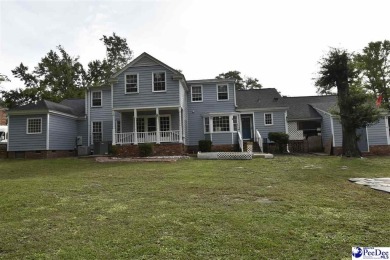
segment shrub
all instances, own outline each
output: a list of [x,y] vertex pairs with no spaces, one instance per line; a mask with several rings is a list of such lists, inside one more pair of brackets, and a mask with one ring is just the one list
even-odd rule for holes
[[152,155],[153,153],[153,144],[151,143],[144,143],[146,144],[141,144],[137,145],[139,146],[139,155],[142,157],[147,157]]
[[119,147],[115,145],[111,146],[109,153],[114,156],[118,156],[119,152]]
[[198,148],[200,152],[211,152],[212,142],[213,141],[207,140],[199,140],[198,144]]
[[279,132],[270,132],[268,135],[268,139],[271,141],[275,142],[278,146],[279,148],[279,152],[283,153],[287,144],[288,144],[289,140],[289,135],[285,133]]

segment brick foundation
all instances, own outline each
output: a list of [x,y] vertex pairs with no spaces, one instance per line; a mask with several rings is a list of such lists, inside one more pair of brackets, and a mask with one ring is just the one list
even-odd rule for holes
[[[177,143],[174,143],[170,144],[154,144],[153,147],[153,156],[179,156],[185,154],[187,150],[186,148],[187,147],[182,144]],[[116,145],[113,149],[113,150],[117,149],[117,156],[122,157],[139,157],[139,146],[137,145]]]
[[71,157],[76,156],[76,151],[74,150],[59,150],[53,151],[55,150],[51,150],[47,151],[45,150],[43,151],[26,151],[12,152],[8,152],[8,158],[13,159],[45,159],[56,158]]
[[[390,155],[390,145],[374,145],[369,147],[369,152],[363,152],[361,153],[365,156],[378,155]],[[343,150],[342,147],[333,147],[333,155],[339,156],[342,155]]]

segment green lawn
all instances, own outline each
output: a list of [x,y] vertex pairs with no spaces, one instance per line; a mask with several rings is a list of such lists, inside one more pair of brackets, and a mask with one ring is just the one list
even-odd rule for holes
[[366,246],[390,246],[390,195],[348,182],[349,177],[390,177],[390,157],[382,157],[363,159],[342,159],[338,157],[293,157],[282,156],[272,160],[256,159],[249,161],[217,161],[185,160],[174,163],[115,163],[101,164],[88,159],[24,160],[0,160],[0,258],[55,259],[273,259],[351,259],[351,247],[355,245]]

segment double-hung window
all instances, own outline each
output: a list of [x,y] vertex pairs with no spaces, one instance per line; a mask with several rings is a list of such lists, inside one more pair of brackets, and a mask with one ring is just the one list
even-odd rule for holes
[[92,107],[101,107],[102,105],[102,91],[92,91]]
[[102,127],[102,122],[98,121],[99,122],[92,122],[92,142],[95,143],[101,142],[103,138]]
[[238,116],[236,115],[221,115],[223,116],[205,117],[204,120],[204,133],[217,132],[215,133],[222,132],[235,132],[239,130]]
[[138,93],[138,74],[134,73],[127,73],[129,74],[125,74],[125,92],[126,94],[133,93]]
[[217,99],[218,101],[222,101],[229,100],[228,89],[228,85],[226,84],[220,84],[222,85],[217,85]]
[[121,121],[120,120],[116,120],[116,133],[121,133]]
[[202,86],[200,85],[198,86],[191,86],[191,101],[194,102],[202,102],[203,100]]
[[160,116],[160,131],[170,131],[170,117],[168,116]]
[[154,72],[153,75],[153,92],[162,92],[166,91],[166,73],[164,72]]
[[273,125],[273,114],[271,113],[265,113],[264,116],[264,124],[267,125]]
[[28,118],[27,121],[27,134],[41,134],[42,132],[42,119],[40,118]]
[[204,131],[205,133],[209,133],[210,131],[209,117],[205,117],[207,118],[204,118]]

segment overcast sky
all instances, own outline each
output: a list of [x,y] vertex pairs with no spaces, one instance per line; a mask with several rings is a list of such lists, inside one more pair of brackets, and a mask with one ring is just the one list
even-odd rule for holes
[[102,59],[106,52],[100,39],[102,35],[110,35],[114,32],[126,38],[136,57],[144,51],[174,68],[182,70],[187,80],[213,78],[220,73],[232,70],[240,70],[244,76],[257,77],[264,88],[277,88],[284,95],[292,96],[301,95],[316,95],[313,79],[318,68],[318,60],[332,47],[342,47],[352,51],[359,51],[371,41],[382,41],[390,38],[390,0],[287,0],[267,1],[223,0],[193,1],[189,0],[155,1],[10,1],[0,0],[0,73],[8,75],[12,82],[5,85],[7,89],[24,86],[19,80],[12,77],[11,71],[22,62],[32,69],[46,53],[61,44],[71,56],[80,56],[81,62],[85,65],[93,59]]

